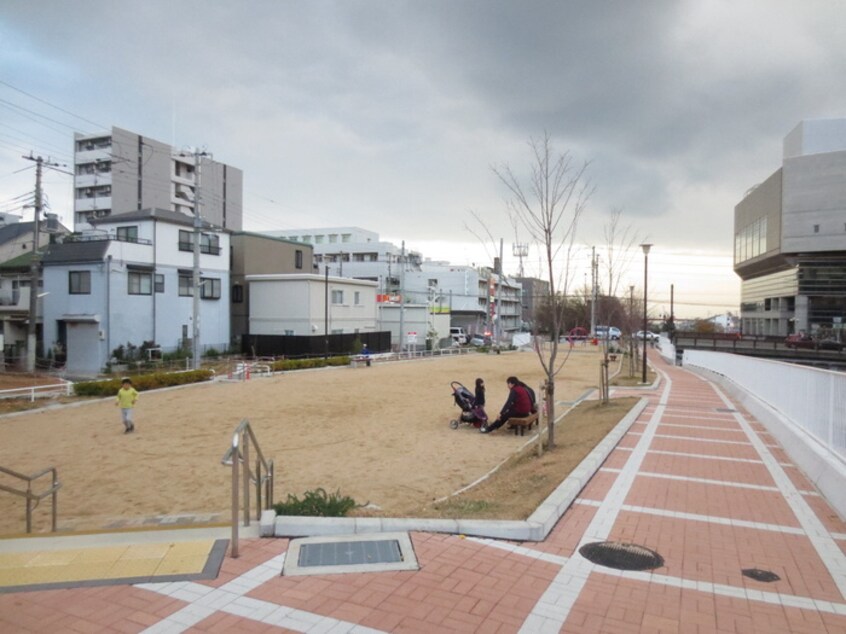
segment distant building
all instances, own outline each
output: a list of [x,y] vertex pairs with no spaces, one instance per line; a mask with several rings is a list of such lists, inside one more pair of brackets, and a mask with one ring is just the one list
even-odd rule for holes
[[246,280],[246,276],[261,274],[309,274],[314,273],[313,250],[311,245],[251,232],[236,232],[231,235],[232,256],[231,269],[231,324],[233,345],[240,340],[242,336],[250,333],[249,326],[250,286]]
[[521,310],[522,330],[531,331],[535,325],[537,312],[549,298],[549,282],[537,278],[519,277],[514,279],[521,287]]
[[[431,318],[427,327],[428,339],[435,341],[449,338],[449,325],[464,327],[469,334],[493,331],[496,320],[500,319],[501,334],[517,331],[521,325],[521,289],[514,279],[499,275],[490,268],[461,266],[424,259],[421,254],[381,240],[378,233],[355,227],[334,227],[268,232],[264,233],[311,245],[314,249],[315,265],[333,275],[377,282],[379,304],[405,302],[429,307],[430,315],[450,314],[450,321]],[[497,314],[497,301],[501,308]]]
[[376,332],[376,284],[372,282],[314,274],[264,275],[247,275],[246,280],[250,287],[249,334],[254,335],[320,336],[326,334],[348,334]]
[[201,218],[212,225],[235,231],[242,229],[243,176],[241,170],[213,160],[207,156],[196,157],[190,152],[177,150],[166,144],[113,126],[111,131],[94,134],[74,134],[74,223],[76,232],[91,229],[91,220],[142,209],[155,208],[191,215],[195,213],[197,179],[196,168],[200,168]]
[[743,334],[783,336],[794,332],[840,330],[846,318],[846,119],[802,121],[785,137],[782,166],[760,184],[752,188],[734,210],[734,270],[741,279],[741,318]]

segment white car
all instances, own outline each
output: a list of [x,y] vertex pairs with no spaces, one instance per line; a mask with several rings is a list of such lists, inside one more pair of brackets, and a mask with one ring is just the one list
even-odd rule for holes
[[641,331],[636,332],[635,337],[636,339],[643,340],[644,338],[648,341],[658,341],[659,335],[650,331]]
[[596,338],[601,339],[608,339],[616,341],[620,339],[622,334],[620,329],[616,327],[610,326],[603,326],[597,325],[595,333]]

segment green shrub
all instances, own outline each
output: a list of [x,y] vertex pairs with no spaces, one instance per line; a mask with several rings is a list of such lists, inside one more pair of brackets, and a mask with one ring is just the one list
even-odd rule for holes
[[342,517],[357,505],[351,497],[341,496],[339,491],[329,495],[322,487],[314,490],[305,492],[302,500],[293,494],[288,494],[286,502],[277,503],[273,507],[277,515],[296,516]]
[[[165,387],[194,383],[210,380],[214,374],[209,370],[193,370],[185,372],[157,373],[139,375],[130,377],[136,390],[142,391]],[[105,380],[78,382],[74,384],[74,393],[78,396],[111,396],[116,395],[121,386],[122,377]]]
[[350,361],[349,356],[345,355],[343,356],[330,357],[325,359],[321,357],[317,358],[297,359],[285,359],[274,361],[271,366],[271,370],[275,372],[280,371],[307,369],[317,368],[331,366],[340,366],[349,365]]

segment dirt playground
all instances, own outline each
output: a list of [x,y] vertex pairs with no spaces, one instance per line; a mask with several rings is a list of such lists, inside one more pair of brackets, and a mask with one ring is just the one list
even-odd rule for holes
[[[374,362],[372,366],[293,372],[241,382],[223,382],[141,393],[135,413],[136,433],[125,434],[113,398],[0,417],[0,465],[28,475],[52,466],[57,468],[62,487],[59,493],[59,525],[70,520],[76,529],[99,529],[118,518],[138,518],[156,515],[229,513],[231,471],[220,463],[239,421],[249,419],[264,454],[276,462],[276,500],[320,487],[381,508],[382,515],[399,516],[410,513],[475,481],[520,448],[528,440],[504,429],[484,436],[469,424],[452,431],[448,423],[461,413],[452,397],[450,381],[459,381],[472,390],[475,378],[483,376],[487,385],[487,411],[493,420],[507,397],[506,377],[514,374],[537,390],[542,380],[541,366],[534,352],[476,354],[400,362]],[[596,349],[576,348],[557,380],[557,400],[572,401],[598,383],[600,355]],[[0,491],[0,534],[21,533],[25,528],[24,499]],[[35,531],[49,530],[50,507],[48,498],[34,512]],[[0,485],[21,486],[5,476],[0,476]]]

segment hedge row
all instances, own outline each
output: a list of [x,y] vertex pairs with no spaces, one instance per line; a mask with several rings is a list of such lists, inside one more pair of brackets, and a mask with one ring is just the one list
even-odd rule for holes
[[331,366],[342,366],[349,365],[350,361],[349,356],[338,356],[326,358],[288,359],[284,359],[275,361],[271,364],[271,370],[275,372],[281,371],[307,369]]
[[[192,371],[165,373],[166,372],[130,376],[134,387],[139,391],[200,382],[210,380],[214,374],[209,370],[190,370]],[[116,395],[121,386],[122,377],[107,380],[78,382],[74,384],[74,391],[77,396],[111,396]]]

